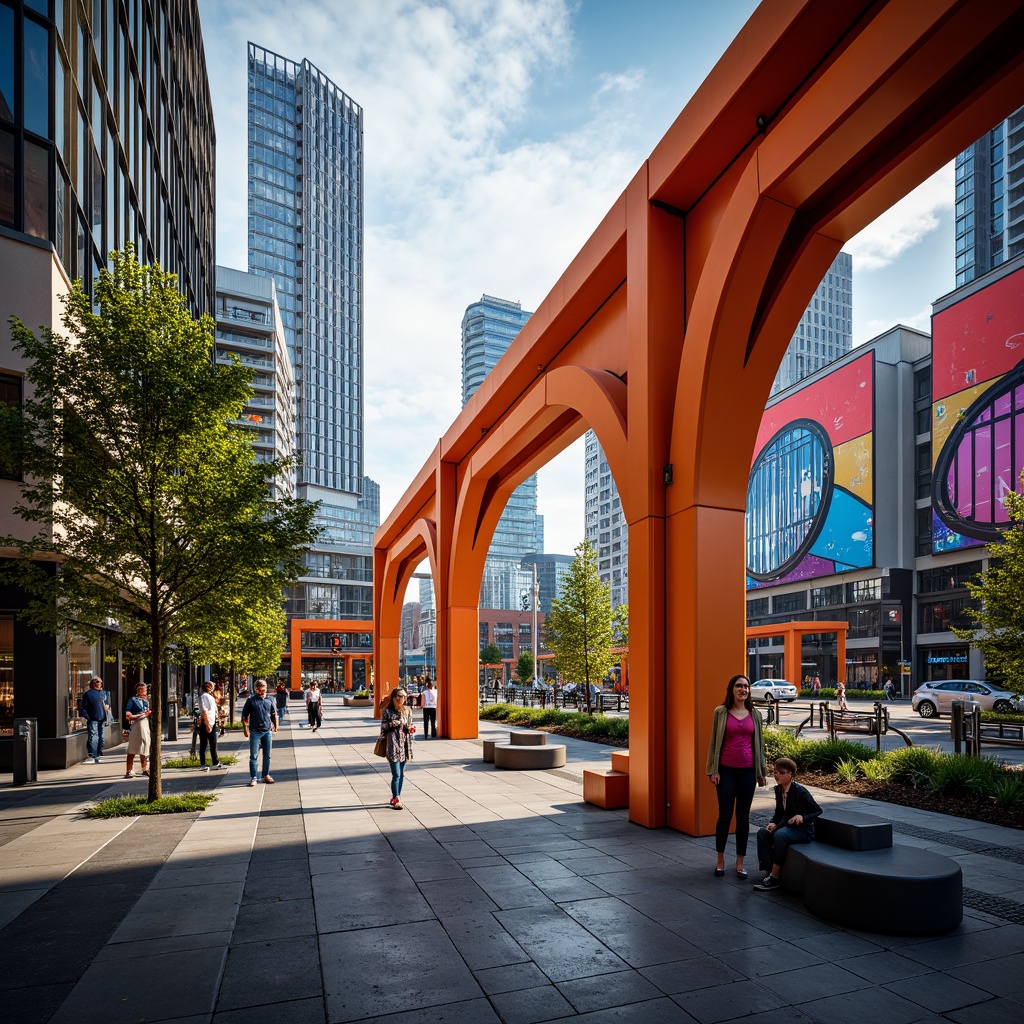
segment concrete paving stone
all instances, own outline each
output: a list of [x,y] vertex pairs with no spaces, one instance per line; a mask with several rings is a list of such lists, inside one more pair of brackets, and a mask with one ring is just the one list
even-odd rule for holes
[[499,853],[494,853],[489,856],[463,860],[458,862],[464,869],[477,868],[507,867],[508,863],[506,859]]
[[47,1024],[74,988],[74,983],[52,984],[27,987],[3,993],[4,1020],[10,1024]]
[[589,899],[563,905],[562,909],[596,938],[634,968],[650,966],[654,964],[677,961],[699,955],[699,950],[692,944],[662,926],[658,922],[618,899],[608,896],[598,899]]
[[474,972],[477,981],[485,993],[489,995],[512,992],[541,987],[547,984],[547,979],[541,970],[532,961],[479,970]]
[[434,856],[413,859],[404,863],[405,869],[416,882],[428,882],[449,879],[459,879],[467,876],[463,866],[452,858],[446,855],[442,857]]
[[260,871],[254,863],[245,882],[242,902],[246,904],[306,899],[311,895],[311,884],[307,863],[301,863],[300,870],[294,872],[270,871]]
[[741,981],[718,987],[707,987],[672,996],[673,1001],[702,1024],[714,1024],[734,1018],[769,1010],[774,1010],[789,1004],[790,1000],[754,981]]
[[847,995],[837,995],[802,1003],[799,1008],[816,1020],[830,1024],[862,1024],[866,1021],[878,1021],[887,1024],[917,1024],[931,1016],[921,1006],[882,988],[869,988],[859,992],[854,999]]
[[493,915],[553,982],[563,981],[621,970],[629,965],[560,908],[549,906],[525,908],[500,912]]
[[779,943],[773,940],[767,947],[759,946],[729,951],[726,957],[730,966],[746,977],[752,979],[761,979],[818,965],[831,961],[827,945],[822,944],[816,952],[808,951],[790,943]]
[[460,878],[420,883],[418,887],[434,915],[441,919],[459,914],[478,915],[489,914],[500,906],[495,902],[494,893],[485,886],[478,885],[474,879],[467,875]]
[[656,892],[660,891],[674,892],[675,888],[663,872],[622,870],[614,872],[596,875],[589,879],[594,885],[611,895],[619,896],[631,893]]
[[[295,999],[259,1006],[250,1006],[240,1009],[219,1010],[212,1016],[212,1024],[309,1024],[314,1021],[318,1022],[324,1020],[324,1000],[322,995],[310,998]],[[209,1017],[204,1019],[204,1024],[211,1024]]]
[[1000,928],[968,934],[955,932],[948,936],[907,945],[902,950],[903,955],[938,970],[944,970],[976,963],[990,958],[993,949],[1017,952],[1024,949],[1024,926],[1008,924]]
[[325,855],[310,854],[309,859],[311,873],[320,873],[320,866],[322,862],[329,860],[329,870],[350,872],[368,870],[392,872],[402,866],[402,862],[393,850],[375,850],[371,851]]
[[849,959],[889,950],[887,943],[889,937],[871,936],[848,932],[837,928],[829,934],[826,942],[816,935],[801,939],[793,939],[792,945],[817,956],[826,951],[830,961],[842,964]]
[[9,891],[0,891],[0,929],[5,927],[19,916],[30,906],[49,891],[46,887],[37,889],[25,889]]
[[553,985],[549,984],[542,987],[491,995],[491,1002],[497,1010],[504,1024],[532,1024],[566,1017],[574,1014],[574,1008]]
[[[757,1024],[824,1024],[820,1020],[811,1017],[795,1006],[786,1006],[766,1011],[758,1010],[755,1019]],[[750,1017],[745,1015],[744,1017],[734,1018],[730,1021],[721,1022],[723,1024],[730,1024],[734,1021],[743,1021],[750,1024]]]
[[157,889],[177,889],[197,885],[227,882],[227,881],[243,883],[249,871],[248,859],[227,860],[219,858],[197,862],[190,858],[167,863],[156,875],[151,882],[151,887]]
[[263,1005],[322,996],[321,968],[318,941],[315,935],[289,937],[286,945],[263,937],[256,941],[240,943],[233,941],[227,959],[216,1005],[218,1011]]
[[100,950],[95,958],[97,962],[112,961],[125,961],[139,957],[151,958],[156,956],[176,953],[183,950],[206,949],[226,949],[232,937],[231,929],[222,931],[205,933],[197,935],[182,935],[160,938],[132,940],[128,942],[109,942]]
[[[347,1021],[480,998],[482,990],[439,923],[435,921],[424,921],[400,926],[372,928],[363,931],[321,935],[320,945],[329,1022]],[[383,973],[374,970],[334,970],[333,964],[379,964]]]
[[858,956],[845,958],[841,963],[845,969],[877,985],[882,985],[930,973],[930,969],[893,951],[886,950]]
[[998,996],[1007,996],[1024,1002],[1024,952],[1016,952],[1009,955],[996,957],[969,966],[946,971],[947,975],[969,983]]
[[1018,1024],[1024,1014],[1024,1004],[1019,1000],[1006,997],[998,997],[988,1001],[948,1012],[943,1014],[943,1019],[958,1024]]
[[283,900],[276,902],[245,903],[239,908],[231,944],[257,941],[262,938],[269,940],[288,939],[299,936],[317,934],[312,897],[305,899]]
[[405,924],[430,920],[435,916],[419,890],[409,880],[397,885],[394,879],[380,878],[371,873],[362,873],[357,884],[343,875],[319,876],[313,894],[318,931],[321,935],[332,932]]
[[700,989],[719,987],[745,980],[743,975],[732,961],[732,954],[728,964],[717,958],[699,955],[685,960],[654,965],[639,969],[638,973],[667,995],[675,995]]
[[940,973],[936,973],[906,979],[890,983],[884,986],[888,990],[921,1006],[937,1014],[942,1014],[968,1006],[989,1001],[992,997],[991,993],[967,983]]
[[602,898],[608,896],[606,892],[591,882],[581,878],[574,877],[566,879],[537,879],[534,883],[539,891],[549,900],[554,903],[559,904],[582,900]]
[[145,893],[115,932],[111,941],[119,942],[187,934],[200,935],[209,931],[220,931],[233,925],[241,898],[241,882],[228,882],[224,884],[179,890],[152,890]]
[[636,971],[624,971],[593,978],[580,979],[559,983],[557,987],[579,1013],[657,999],[664,995],[660,989]]
[[540,906],[547,905],[551,901],[523,874],[504,862],[499,866],[467,867],[467,874],[485,891],[500,909],[512,909],[517,907]]
[[765,976],[760,979],[760,984],[797,1004],[844,993],[856,993],[870,986],[870,982],[855,974],[831,963],[822,963]]
[[[206,948],[180,950],[174,953],[159,952],[149,957],[133,958],[129,971],[123,962],[112,960],[94,962],[51,1019],[51,1024],[136,1024],[139,1020],[211,1015],[223,963],[223,952],[216,954]],[[165,1008],[165,1013],[157,1015],[151,1013],[154,1007]]]
[[[359,1021],[359,1024],[503,1024],[486,998],[476,998],[381,1016],[369,1017]],[[334,1018],[328,1018],[330,1024],[335,1024]]]
[[522,948],[497,921],[491,914],[485,915],[462,915],[443,918],[441,922],[449,938],[470,969],[477,971],[508,965],[529,962],[530,958]]

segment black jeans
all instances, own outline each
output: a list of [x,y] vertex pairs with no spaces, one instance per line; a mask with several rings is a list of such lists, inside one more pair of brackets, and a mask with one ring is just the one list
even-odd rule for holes
[[426,737],[432,734],[436,739],[437,735],[436,720],[437,707],[423,707],[423,716],[424,736]]
[[199,757],[201,765],[205,765],[207,746],[209,746],[211,761],[212,765],[217,765],[219,761],[217,749],[217,741],[218,727],[215,725],[212,730],[208,731],[201,720],[198,727],[199,735]]
[[754,767],[738,768],[721,765],[719,769],[720,780],[717,789],[719,816],[716,825],[716,852],[725,852],[734,806],[736,821],[736,856],[745,856],[749,835],[749,813],[756,786],[756,779]]
[[312,701],[307,704],[307,715],[310,728],[319,728],[322,724],[322,702],[318,701],[314,702]]

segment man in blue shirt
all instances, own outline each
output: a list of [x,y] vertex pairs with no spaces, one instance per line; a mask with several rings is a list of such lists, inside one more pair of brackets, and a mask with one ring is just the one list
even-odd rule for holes
[[271,737],[278,727],[275,701],[266,696],[267,686],[265,680],[259,679],[254,686],[254,694],[247,699],[243,707],[241,718],[244,734],[250,741],[250,778],[249,787],[255,787],[257,779],[257,754],[262,748],[262,777],[265,784],[273,784],[274,780],[270,775]]
[[108,699],[102,689],[102,680],[94,676],[90,681],[89,688],[82,694],[81,703],[82,714],[86,718],[88,730],[87,741],[87,760],[91,759],[98,765],[103,752],[105,727],[110,711]]

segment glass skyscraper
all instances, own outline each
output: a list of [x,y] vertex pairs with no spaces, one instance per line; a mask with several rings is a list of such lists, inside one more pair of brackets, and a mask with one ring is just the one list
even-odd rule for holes
[[372,618],[372,538],[379,521],[379,499],[364,501],[363,312],[363,109],[307,60],[295,62],[250,42],[248,46],[248,259],[250,272],[274,277],[287,344],[294,365],[296,396],[297,489],[300,497],[320,501],[321,538],[306,559],[307,571],[300,586],[287,593],[288,614],[314,618]]
[[[522,560],[526,555],[543,551],[543,519],[537,515],[537,477],[533,474],[512,493],[500,518],[488,552],[481,589],[480,607],[491,609],[523,609],[523,598],[532,595],[532,573],[522,569]],[[463,403],[468,402],[532,314],[523,310],[520,303],[483,295],[479,301],[467,307],[462,323],[462,365]]]
[[1024,251],[1024,106],[957,156],[955,167],[955,247],[956,287],[964,285]]

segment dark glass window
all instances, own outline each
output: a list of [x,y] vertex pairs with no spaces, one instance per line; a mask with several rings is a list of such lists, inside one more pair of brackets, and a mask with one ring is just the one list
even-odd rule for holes
[[0,129],[0,223],[14,227],[16,183],[15,166],[15,146],[13,133],[5,130]]
[[881,579],[874,579],[855,582],[847,585],[849,603],[855,603],[881,599]]
[[795,593],[789,594],[776,595],[773,599],[773,612],[777,614],[786,613],[805,610],[807,606],[807,596],[806,591],[800,591]]
[[763,616],[769,614],[769,597],[751,599],[747,601],[747,613],[748,617],[757,616]]
[[0,3],[0,120],[14,121],[14,11],[9,7]]
[[24,91],[23,96],[25,129],[43,137],[49,138],[49,126],[48,111],[50,75],[49,60],[49,29],[25,18],[24,25]]
[[842,604],[844,601],[844,588],[842,584],[831,586],[811,589],[811,607],[816,608]]
[[914,390],[916,399],[930,398],[931,394],[931,367],[926,367],[915,372],[914,377]]
[[49,149],[26,140],[24,144],[25,177],[24,198],[24,232],[44,240],[49,238]]
[[[11,374],[0,373],[0,403],[18,408],[22,403],[22,378]],[[21,476],[16,467],[0,463],[0,478],[15,480],[20,480]]]

